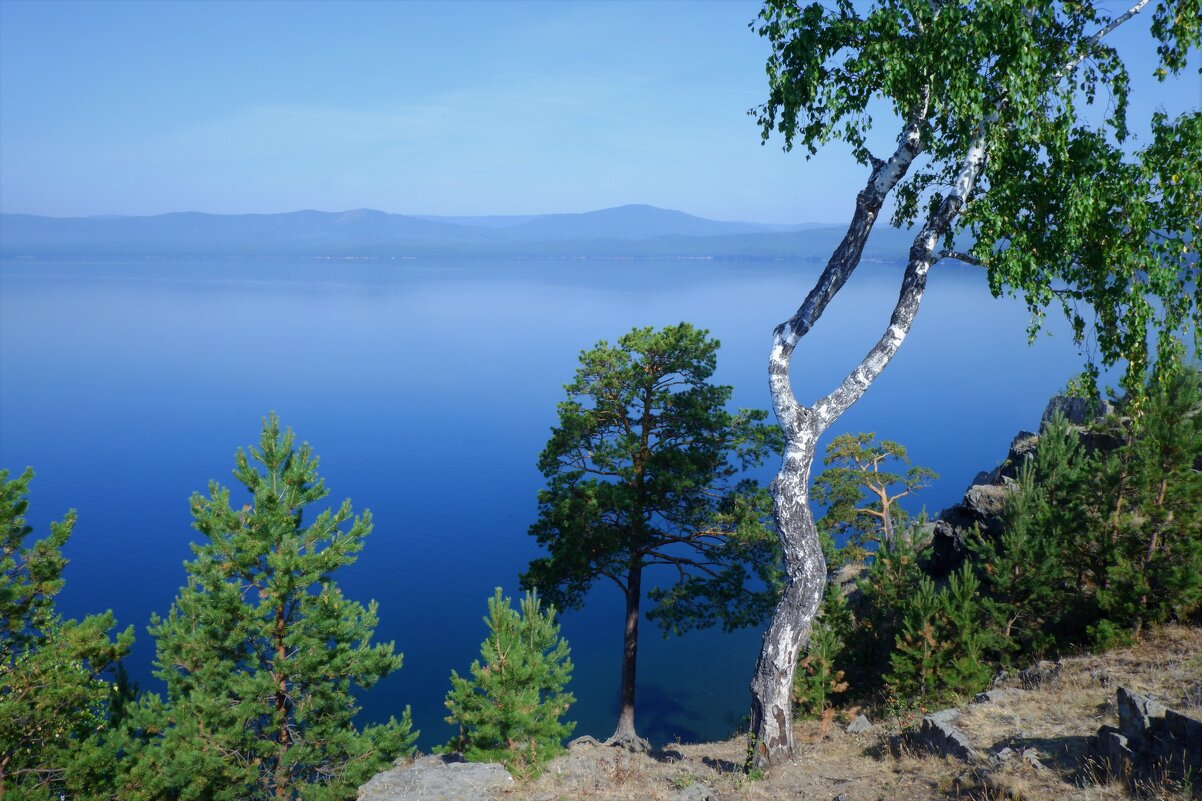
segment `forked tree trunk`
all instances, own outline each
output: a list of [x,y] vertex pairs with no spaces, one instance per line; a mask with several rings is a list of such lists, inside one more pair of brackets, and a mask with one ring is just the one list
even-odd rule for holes
[[[791,689],[799,653],[807,642],[826,582],[825,566],[808,500],[809,475],[820,435],[857,400],[887,365],[909,331],[923,294],[928,270],[943,257],[964,258],[954,251],[935,252],[936,243],[947,231],[969,198],[986,158],[986,129],[998,120],[996,112],[981,121],[962,161],[953,187],[943,198],[913,242],[898,299],[886,331],[861,362],[834,391],[808,408],[798,404],[790,384],[789,366],[793,351],[858,265],[862,249],[885,197],[903,177],[921,149],[930,91],[929,85],[899,139],[898,147],[888,161],[873,160],[873,171],[864,190],[858,195],[855,214],[846,234],[797,313],[776,329],[768,373],[774,408],[787,441],[783,467],[773,483],[774,516],[786,563],[787,585],[766,635],[752,683],[751,738],[748,766],[763,768],[789,760],[794,754]],[[1150,0],[1140,0],[1103,27],[1085,43],[1095,43],[1142,11]],[[1083,45],[1054,77],[1058,81],[1072,72],[1092,51]]]
[[789,367],[793,350],[859,263],[860,255],[885,196],[905,174],[921,147],[920,136],[927,109],[916,110],[899,140],[898,148],[887,162],[876,161],[867,186],[858,196],[856,211],[847,233],[798,312],[776,329],[769,371],[774,408],[786,439],[785,462],[772,485],[774,517],[786,564],[786,587],[766,635],[751,686],[752,696],[749,766],[763,768],[790,760],[795,748],[792,727],[792,684],[799,654],[808,641],[814,617],[818,611],[826,581],[826,568],[808,498],[810,472],[821,434],[858,399],[893,357],[911,326],[924,291],[928,269],[939,257],[933,248],[959,212],[974,183],[984,159],[983,127],[966,155],[957,182],[913,242],[900,292],[887,329],[854,371],[849,374],[837,388],[808,408],[798,403],[791,389]]
[[616,730],[608,742],[635,750],[647,750],[647,742],[637,736],[635,725],[635,687],[641,592],[641,576],[642,566],[640,562],[629,567],[625,589],[626,607],[620,693],[620,712]]

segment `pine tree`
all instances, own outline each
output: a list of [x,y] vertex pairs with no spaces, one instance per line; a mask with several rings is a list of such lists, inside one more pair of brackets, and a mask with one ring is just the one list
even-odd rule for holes
[[1202,401],[1197,371],[1181,371],[1160,384],[1152,383],[1137,400],[1120,401],[1117,412],[1087,430],[1091,448],[1084,447],[1082,434],[1062,418],[1053,419],[1043,430],[1035,459],[1007,504],[1004,532],[996,541],[979,540],[972,547],[981,565],[986,591],[982,601],[1010,653],[1026,657],[1089,641],[1104,647],[1129,640],[1146,625],[1186,618],[1202,605],[1202,454]]
[[[907,513],[896,502],[926,487],[940,477],[929,468],[911,465],[905,447],[890,440],[875,441],[875,433],[840,434],[827,446],[824,458],[825,469],[815,481],[812,491],[814,502],[826,505],[825,515],[818,521],[819,529],[844,542],[843,555],[851,559],[862,558],[873,544],[882,548],[892,548],[898,536],[906,534]],[[904,467],[906,472],[895,472]]]
[[895,649],[890,658],[890,672],[884,677],[893,698],[905,698],[916,703],[935,690],[938,670],[943,666],[940,656],[943,645],[940,641],[940,596],[932,580],[924,575],[919,582],[917,590],[904,608],[897,610],[901,620],[901,629],[897,636]]
[[843,695],[849,688],[844,667],[846,641],[853,625],[852,616],[845,598],[838,586],[828,585],[821,611],[815,621],[811,638],[794,678],[794,691],[798,715],[819,716],[835,705],[835,697]]
[[[980,567],[986,592],[981,600],[991,628],[997,635],[999,662],[1008,663],[1013,656],[1020,659],[1054,648],[1057,632],[1064,630],[1063,617],[1079,604],[1067,557],[1066,539],[1047,533],[1054,525],[1046,487],[1036,482],[1036,465],[1028,463],[1020,468],[1016,489],[1005,501],[1003,530],[997,538],[990,538],[975,530],[965,541]],[[1049,427],[1048,441],[1057,442],[1063,427],[1063,419]],[[1052,456],[1043,456],[1045,462]]]
[[471,680],[451,671],[452,688],[445,701],[450,714],[445,720],[459,726],[459,734],[448,747],[461,752],[471,761],[500,761],[519,776],[530,778],[540,773],[543,764],[563,750],[562,741],[573,731],[575,723],[560,721],[575,698],[565,690],[573,668],[567,642],[559,637],[554,607],[543,609],[535,592],[528,592],[520,603],[520,612],[513,609],[509,597],[503,598],[499,587],[488,603],[489,614],[484,621],[491,632],[481,647],[482,660],[471,663]]
[[759,465],[780,440],[776,429],[764,423],[766,412],[758,410],[727,411],[732,387],[711,384],[720,343],[686,322],[661,329],[637,328],[620,337],[615,346],[603,341],[582,354],[574,382],[566,385],[567,399],[558,406],[559,421],[538,461],[549,485],[539,493],[540,516],[530,531],[550,554],[533,561],[521,579],[524,588],[536,588],[561,609],[577,609],[597,578],[606,578],[626,597],[619,716],[612,742],[635,748],[647,747],[635,728],[635,694],[644,569],[663,565],[672,583],[645,593],[655,606],[648,614],[667,634],[719,624],[728,630],[762,621],[778,597],[780,556],[776,538],[765,523],[770,511],[768,493],[743,475],[745,469]]
[[917,591],[898,611],[902,616],[902,623],[890,661],[890,672],[884,677],[891,696],[914,702],[941,701],[953,696],[975,693],[987,686],[991,672],[986,653],[993,644],[989,630],[983,624],[984,613],[978,596],[980,584],[970,565],[966,564],[950,576],[947,587],[938,590],[932,580],[925,576],[920,580]]
[[232,506],[229,490],[211,482],[207,498],[195,493],[190,500],[195,526],[205,540],[192,546],[196,558],[185,564],[189,579],[166,618],[153,617],[150,630],[157,640],[157,674],[167,685],[167,699],[147,698],[137,710],[149,740],[129,776],[126,796],[240,801],[250,798],[344,799],[373,773],[390,765],[397,756],[411,752],[415,737],[407,708],[401,720],[355,730],[355,687],[367,688],[402,665],[391,644],[369,644],[377,621],[375,603],[367,607],[343,597],[331,574],[354,561],[372,527],[369,512],[353,518],[349,500],[304,522],[307,510],[329,494],[317,471],[317,460],[307,443],[295,448],[292,431],[282,432],[274,414],[264,424],[259,447],[237,452],[234,476],[251,492],[251,504]]
[[108,722],[112,686],[101,675],[127,653],[133,641],[132,627],[109,639],[115,623],[111,612],[89,616],[80,621],[62,619],[55,610],[54,597],[63,587],[63,570],[67,562],[60,551],[70,537],[75,520],[73,510],[60,522],[51,523],[51,535],[28,546],[25,541],[32,531],[25,521],[32,470],[28,469],[9,482],[7,470],[0,470],[0,706],[0,799],[57,798],[69,793],[73,798],[89,797],[104,778],[91,773],[97,763],[112,765],[101,739]]
[[1103,527],[1109,559],[1097,594],[1101,614],[1110,621],[1109,632],[1126,629],[1137,636],[1145,625],[1160,623],[1172,618],[1183,619],[1202,604],[1202,471],[1196,467],[1202,463],[1202,395],[1198,372],[1178,374],[1151,388],[1145,402],[1127,424],[1131,434],[1121,451],[1123,480],[1111,511],[1110,525]]
[[848,636],[844,669],[852,687],[863,693],[880,685],[883,675],[887,670],[902,621],[902,612],[917,594],[923,573],[920,567],[913,536],[899,537],[893,547],[876,553],[866,572],[857,582],[859,597],[855,605],[855,624]]
[[988,654],[997,647],[991,630],[984,624],[984,613],[980,599],[981,584],[970,566],[966,564],[950,576],[947,586],[940,595],[945,632],[947,668],[937,674],[938,681],[947,692],[957,695],[972,695],[986,688],[992,675]]

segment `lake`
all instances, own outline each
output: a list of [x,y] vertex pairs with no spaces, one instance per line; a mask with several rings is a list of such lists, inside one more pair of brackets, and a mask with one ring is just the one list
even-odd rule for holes
[[[820,267],[816,264],[690,260],[398,261],[305,261],[284,262],[0,263],[0,468],[35,467],[29,519],[39,537],[70,507],[79,512],[59,607],[69,617],[110,608],[139,634],[129,669],[143,688],[159,689],[150,672],[154,644],[145,629],[152,611],[165,615],[181,583],[192,536],[187,498],[213,478],[230,487],[235,449],[257,441],[261,418],[272,410],[316,449],[333,503],[349,496],[357,512],[370,508],[376,524],[359,561],[337,577],[349,597],[380,602],[377,640],[395,640],[405,667],[363,697],[365,720],[384,719],[411,704],[424,750],[447,740],[452,729],[442,721],[451,668],[465,674],[487,632],[481,621],[494,586],[517,596],[517,575],[539,551],[527,530],[537,513],[536,494],[544,482],[535,465],[581,350],[640,326],[691,321],[722,340],[717,381],[733,385],[736,406],[769,408],[766,368],[772,328],[793,313]],[[933,271],[923,308],[897,358],[866,396],[827,434],[866,430],[907,445],[913,459],[944,477],[913,500],[933,512],[957,500],[976,472],[997,465],[1018,429],[1035,429],[1047,399],[1079,368],[1065,325],[1028,347],[1023,304],[990,298],[983,275],[974,268],[942,265]],[[746,715],[760,631],[703,632],[666,640],[645,620],[640,647],[638,715],[639,732],[657,742],[725,737]],[[865,264],[794,355],[794,385],[803,403],[828,392],[855,364],[883,329],[897,293],[901,265]],[[576,733],[607,737],[615,725],[622,625],[620,593],[599,583],[583,611],[562,616],[562,633],[573,646]],[[645,587],[665,574],[648,571]]]

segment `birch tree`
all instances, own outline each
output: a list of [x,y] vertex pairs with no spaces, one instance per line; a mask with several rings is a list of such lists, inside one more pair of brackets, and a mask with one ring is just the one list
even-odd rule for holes
[[[820,436],[863,394],[889,363],[912,327],[931,268],[951,258],[981,267],[993,293],[1022,296],[1032,312],[1031,335],[1036,334],[1047,308],[1061,307],[1085,356],[1085,376],[1093,386],[1101,366],[1123,363],[1123,388],[1138,394],[1149,372],[1173,372],[1191,341],[1197,350],[1202,309],[1195,245],[1202,209],[1202,113],[1194,109],[1174,119],[1156,112],[1146,141],[1135,141],[1127,127],[1129,72],[1107,35],[1142,13],[1151,15],[1149,50],[1157,53],[1156,77],[1163,81],[1182,73],[1202,34],[1198,0],[1140,1],[1113,18],[1099,3],[1040,0],[878,0],[866,9],[847,0],[802,6],[788,0],[768,0],[753,27],[773,48],[767,64],[769,100],[754,112],[765,140],[780,133],[787,151],[800,143],[810,156],[830,140],[844,140],[868,173],[846,233],[797,311],[775,329],[768,369],[774,408],[787,442],[783,464],[773,485],[773,510],[787,566],[786,587],[767,633],[752,683],[750,764],[762,767],[788,760],[794,753],[790,694],[795,666],[821,599],[827,571],[809,504],[809,474]],[[840,384],[806,405],[795,397],[789,368],[795,350],[857,267],[864,244],[887,201],[893,205],[893,223],[916,231],[902,276],[898,299],[879,339]],[[873,154],[868,142],[883,111],[892,113],[900,129],[892,153]]]

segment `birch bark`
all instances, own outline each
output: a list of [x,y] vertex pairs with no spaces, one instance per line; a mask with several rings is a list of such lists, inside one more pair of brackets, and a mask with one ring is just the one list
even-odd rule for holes
[[[772,484],[774,518],[784,553],[787,573],[786,588],[769,627],[751,686],[752,694],[750,766],[763,768],[789,760],[795,751],[792,723],[792,684],[798,658],[808,639],[826,582],[826,566],[809,502],[809,478],[820,435],[854,403],[891,361],[911,327],[925,289],[927,272],[939,257],[934,246],[960,212],[983,166],[985,154],[985,123],[967,152],[955,184],[912,243],[899,295],[886,330],[856,368],[835,389],[808,408],[799,404],[793,394],[788,367],[795,347],[855,267],[884,195],[901,179],[921,147],[920,132],[922,116],[917,114],[902,136],[893,158],[878,165],[858,200],[856,216],[846,236],[797,314],[776,329],[769,371],[773,403],[787,439],[783,466]],[[845,261],[842,253],[855,254],[855,261]]]
[[[855,213],[846,234],[797,312],[775,329],[769,365],[769,379],[774,408],[786,439],[785,461],[772,485],[774,518],[786,565],[786,586],[764,641],[751,685],[752,699],[748,767],[763,768],[789,760],[794,754],[791,693],[798,656],[807,642],[826,582],[826,568],[809,502],[809,477],[820,437],[865,391],[890,362],[909,331],[924,295],[928,270],[942,258],[966,258],[956,250],[935,251],[936,245],[961,213],[985,165],[988,130],[999,120],[998,112],[985,116],[965,146],[953,184],[912,242],[897,301],[886,329],[856,368],[834,390],[807,408],[796,400],[790,378],[790,363],[795,349],[854,270],[885,197],[898,185],[923,147],[930,105],[930,86],[912,114],[889,161],[874,160],[872,174],[857,198]],[[1150,0],[1140,0],[1083,42],[1052,77],[1059,82],[1087,58],[1099,40],[1143,10]],[[999,96],[997,109],[1005,110],[1006,98]]]

